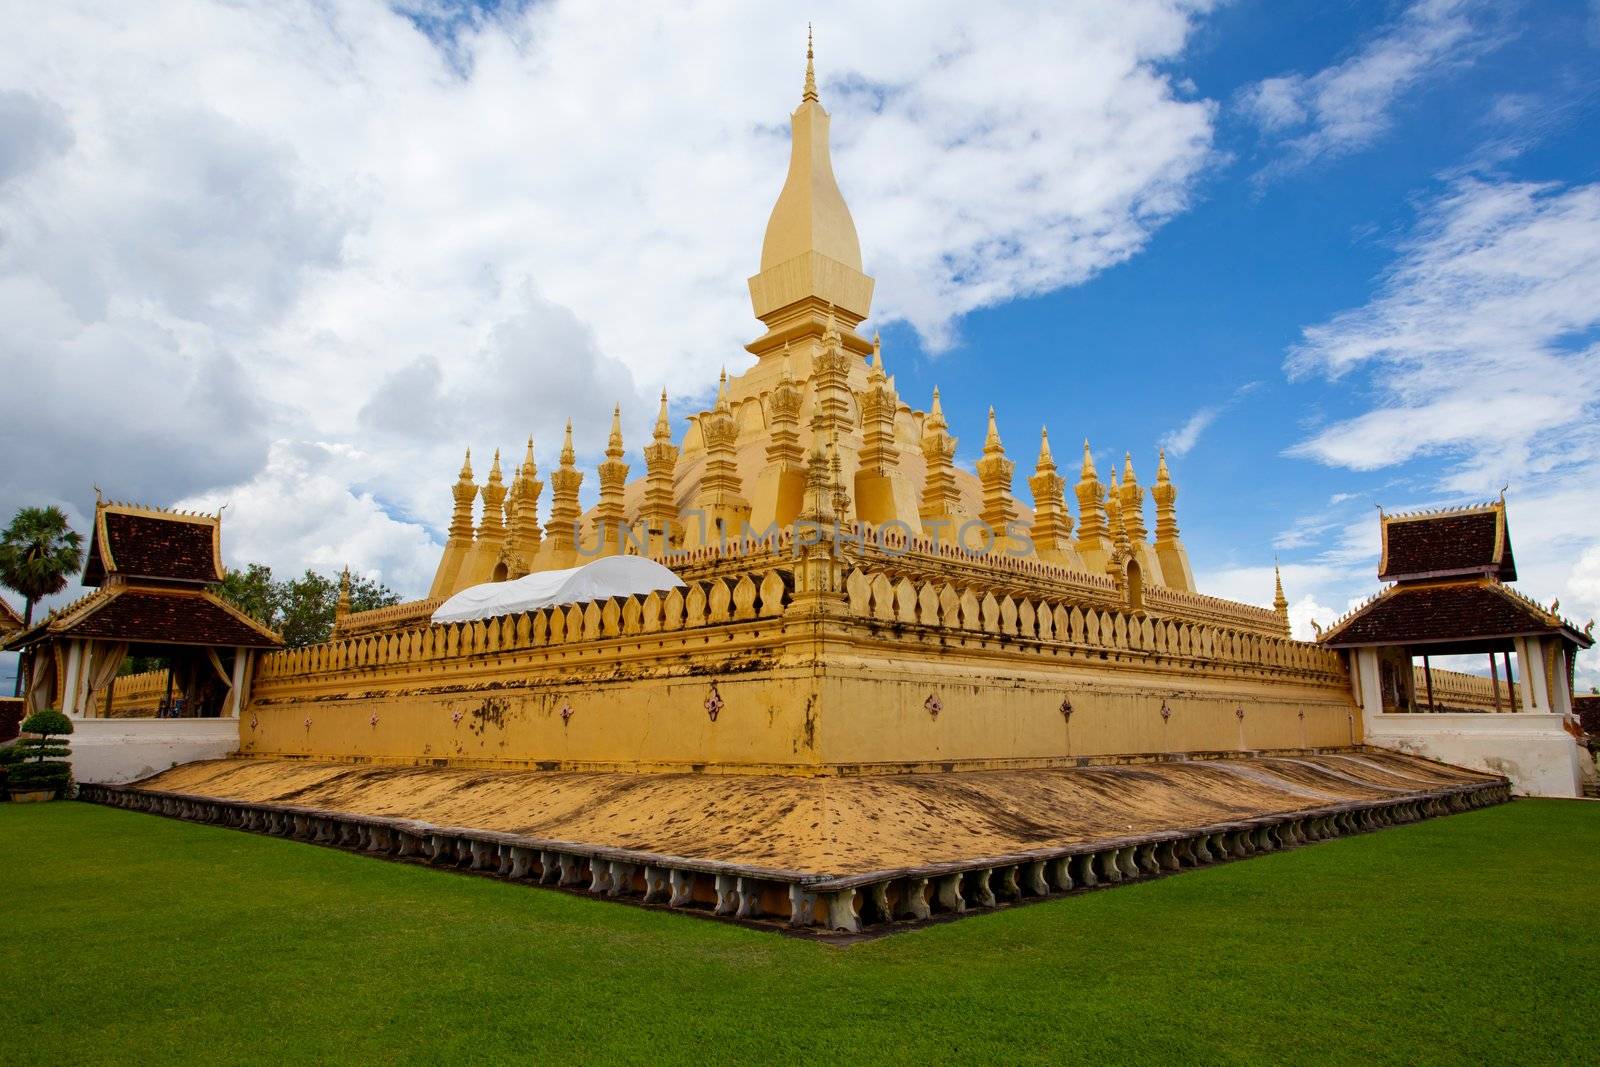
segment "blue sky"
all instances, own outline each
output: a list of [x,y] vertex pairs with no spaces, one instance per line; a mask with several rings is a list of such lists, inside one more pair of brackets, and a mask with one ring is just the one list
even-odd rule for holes
[[1278,554],[1301,633],[1375,589],[1376,511],[1482,500],[1507,485],[1525,590],[1582,621],[1600,611],[1600,536],[1585,506],[1600,486],[1600,152],[1600,7],[1591,2],[1186,3],[879,7],[682,5],[660,11],[558,3],[475,10],[346,0],[324,5],[166,3],[134,23],[92,3],[0,20],[18,55],[0,82],[0,371],[19,384],[18,418],[1,433],[0,510],[54,500],[82,520],[97,482],[115,496],[213,507],[226,502],[229,558],[329,570],[347,562],[411,594],[427,583],[462,446],[512,448],[531,431],[548,466],[565,416],[578,417],[580,449],[596,460],[611,403],[624,403],[631,448],[641,441],[660,387],[691,412],[756,330],[743,290],[782,171],[806,14],[816,21],[823,102],[834,114],[835,163],[878,286],[874,316],[902,396],[920,406],[936,383],[969,461],[993,402],[1024,496],[1040,424],[1049,424],[1059,460],[1087,434],[1103,469],[1129,449],[1147,483],[1159,442],[1170,443],[1181,524],[1203,591],[1266,602]]

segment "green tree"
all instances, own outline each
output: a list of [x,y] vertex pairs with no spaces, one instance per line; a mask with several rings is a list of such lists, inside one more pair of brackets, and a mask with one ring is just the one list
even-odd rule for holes
[[273,581],[270,567],[252,562],[244,571],[229,568],[217,591],[236,606],[264,624],[272,626],[277,612],[277,591]]
[[[82,566],[82,536],[71,528],[66,515],[58,506],[21,508],[0,536],[0,582],[25,598],[24,625],[30,625],[36,601],[65,589],[69,578]],[[21,676],[19,671],[13,695],[21,693]]]
[[[244,570],[229,570],[218,590],[237,606],[282,635],[288,647],[300,647],[325,641],[331,635],[339,589],[338,579],[307,569],[300,578],[274,581],[269,567],[253,563]],[[399,603],[399,596],[387,587],[368,578],[353,577],[351,583],[351,611],[360,612]]]

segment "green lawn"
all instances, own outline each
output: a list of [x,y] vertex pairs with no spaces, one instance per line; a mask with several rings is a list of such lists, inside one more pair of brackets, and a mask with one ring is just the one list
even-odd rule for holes
[[841,948],[689,917],[394,863],[299,843],[75,803],[0,806],[0,891],[8,921],[0,952],[0,1063],[286,1062],[387,1059],[593,1062],[1071,1061],[1594,1063],[1599,1015],[1592,894],[1600,872],[1600,803],[1520,800],[1503,806],[973,918]]

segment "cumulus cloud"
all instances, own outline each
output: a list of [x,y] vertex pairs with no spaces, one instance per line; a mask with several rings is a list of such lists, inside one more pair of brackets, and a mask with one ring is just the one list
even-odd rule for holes
[[1394,106],[1403,94],[1446,71],[1469,64],[1503,40],[1496,4],[1483,0],[1416,0],[1391,24],[1386,26],[1344,61],[1311,74],[1293,73],[1263,79],[1238,94],[1239,110],[1256,123],[1265,139],[1280,142],[1284,155],[1257,175],[1263,179],[1319,158],[1343,155],[1370,144],[1390,128]]
[[[128,19],[115,4],[59,3],[0,14],[8,61],[0,75],[0,376],[17,384],[1,436],[0,510],[64,496],[81,501],[91,483],[152,502],[233,500],[227,522],[232,558],[350,562],[413,594],[422,592],[462,446],[515,448],[532,431],[547,465],[568,413],[591,460],[613,403],[623,403],[635,449],[663,384],[683,400],[702,399],[722,364],[738,369],[756,332],[744,287],[787,164],[789,111],[798,103],[804,24],[789,8],[686,3],[666,8],[567,2],[507,6],[488,15],[452,5],[333,0],[327,3],[167,3]],[[876,322],[907,321],[935,348],[950,344],[964,312],[1080,281],[1139,252],[1155,229],[1186,206],[1193,179],[1210,162],[1214,106],[1177,85],[1167,69],[1210,4],[1202,0],[1135,0],[1056,8],[950,3],[917,6],[824,4],[814,9],[823,100],[834,116],[835,164],[878,282]],[[299,509],[308,526],[286,530],[277,511]]]
[[1468,179],[1457,184],[1428,212],[1370,303],[1307,329],[1287,362],[1292,376],[1322,375],[1335,380],[1365,370],[1378,403],[1372,410],[1324,427],[1296,447],[1295,453],[1334,465],[1367,471],[1422,455],[1446,453],[1460,460],[1447,489],[1483,492],[1522,474],[1595,459],[1592,424],[1600,398],[1600,349],[1591,335],[1600,320],[1600,221],[1600,184],[1576,186]]
[[[1360,472],[1431,460],[1400,498],[1382,501],[1392,511],[1492,498],[1507,483],[1521,587],[1544,603],[1559,597],[1565,613],[1581,622],[1600,613],[1600,597],[1588,570],[1600,549],[1592,518],[1592,495],[1600,480],[1600,353],[1600,302],[1600,186],[1462,179],[1428,208],[1369,303],[1307,329],[1286,364],[1292,376],[1314,375],[1361,385],[1370,408],[1322,427],[1292,448],[1291,454]],[[1347,524],[1328,520],[1339,535],[1318,557],[1327,561],[1376,559],[1377,522],[1353,515]],[[1580,674],[1592,685],[1600,680],[1593,654],[1580,657]]]

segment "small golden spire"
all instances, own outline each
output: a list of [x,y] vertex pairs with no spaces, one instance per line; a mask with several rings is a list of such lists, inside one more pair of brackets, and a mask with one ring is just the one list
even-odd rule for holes
[[531,433],[528,438],[523,464],[524,468],[534,465],[534,440]]
[[608,442],[608,455],[614,452],[620,456],[623,450],[622,433],[620,419],[620,404],[617,404],[614,409]]
[[493,459],[489,476],[490,483],[497,483],[502,481],[502,475],[500,459],[500,450],[496,448],[493,455]]
[[1041,446],[1036,466],[1041,469],[1048,467],[1053,469],[1054,463],[1049,444],[1047,427],[1041,427]]
[[1123,475],[1123,483],[1135,483],[1136,479],[1131,457],[1131,451],[1125,454],[1125,463]]
[[473,477],[471,465],[471,451],[469,446],[466,450],[463,464],[459,474],[459,479],[463,481],[471,481]]
[[1094,466],[1092,452],[1089,440],[1085,437],[1083,448],[1083,460],[1080,474],[1082,479],[1087,480],[1094,478],[1096,474]]
[[808,36],[806,58],[806,71],[802,101],[819,102],[814,70],[813,38],[811,26],[808,22]]
[[1165,452],[1164,447],[1158,450],[1158,463],[1157,478],[1158,482],[1165,482],[1170,481],[1170,475],[1165,456]]
[[1285,636],[1290,636],[1291,632],[1287,598],[1284,592],[1278,560],[1275,556],[1274,568],[1275,580],[1274,612],[1283,627]]
[[671,427],[668,406],[668,397],[666,389],[662,389],[660,400],[660,406],[654,434],[655,439],[670,441],[671,437]]
[[931,405],[929,415],[930,419],[936,419],[942,425],[945,421],[941,401],[939,388],[936,385],[933,389]]
[[990,406],[988,413],[988,424],[984,447],[984,453],[1002,450],[1002,445],[998,434],[994,408]]
[[881,336],[875,331],[873,339],[873,352],[871,360],[871,370],[876,377],[884,377],[884,369],[881,357]]
[[575,462],[575,453],[573,445],[572,426],[572,421],[570,417],[566,421],[563,447],[560,453],[560,463],[567,466],[572,466]]
[[729,405],[727,393],[727,386],[728,380],[725,367],[720,374],[719,385],[715,406],[718,411],[727,408]]

